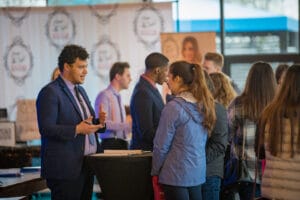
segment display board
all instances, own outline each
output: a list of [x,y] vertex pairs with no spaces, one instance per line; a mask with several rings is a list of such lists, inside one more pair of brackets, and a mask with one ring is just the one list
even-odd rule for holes
[[85,81],[84,86],[90,98],[92,106],[98,93],[109,85],[109,69],[114,61],[123,61],[129,63],[133,81],[130,85],[129,90],[121,92],[124,104],[129,104],[131,93],[136,82],[145,69],[144,60],[147,55],[152,52],[160,52],[161,48],[160,41],[160,32],[173,32],[172,7],[172,3],[140,3],[138,4],[119,4],[88,6],[25,8],[4,8],[0,9],[0,58],[0,83],[1,87],[0,94],[0,108],[7,108],[8,112],[9,120],[15,120],[16,116],[17,101],[20,99],[36,99],[38,93],[43,86],[50,82],[51,73],[57,65],[57,58],[62,48],[67,44],[74,43],[85,47],[90,54],[88,65],[88,74]]

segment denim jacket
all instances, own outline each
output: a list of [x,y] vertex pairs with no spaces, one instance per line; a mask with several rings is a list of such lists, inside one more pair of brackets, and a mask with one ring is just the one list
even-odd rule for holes
[[202,126],[203,116],[198,110],[196,103],[187,101],[188,100],[181,97],[176,97],[164,107],[157,131],[154,140],[153,158],[151,175],[159,175],[159,183],[175,186],[181,186],[186,187],[199,185],[205,182],[206,170],[206,163],[205,146],[207,138],[207,130]]

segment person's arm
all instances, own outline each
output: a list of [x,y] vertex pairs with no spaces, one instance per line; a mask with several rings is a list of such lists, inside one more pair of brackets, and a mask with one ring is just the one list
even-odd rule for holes
[[134,117],[141,132],[142,136],[142,143],[145,144],[152,144],[153,142],[154,137],[156,129],[155,129],[153,121],[153,109],[154,103],[152,99],[146,91],[142,90],[138,92],[134,98],[134,102],[133,102],[135,113],[134,111],[135,115]]
[[208,138],[206,146],[206,155],[207,163],[214,160],[220,156],[225,154],[226,149],[228,142],[228,130],[227,113],[225,108],[220,104],[216,103],[216,117],[217,117],[216,121],[215,126],[210,137]]
[[95,102],[95,113],[97,113],[99,112],[100,106],[102,106],[102,110],[106,113],[106,121],[105,119],[106,129],[108,131],[123,131],[130,132],[131,130],[131,124],[126,122],[117,122],[113,120],[113,116],[111,116],[116,114],[113,113],[113,99],[111,99],[108,93],[103,92],[99,94]]
[[258,157],[260,159],[265,159],[265,151],[264,142],[265,126],[266,125],[263,121],[262,118],[260,118],[256,127],[255,138],[255,151],[256,157]]
[[73,106],[69,106],[70,102],[68,101],[61,100],[61,97],[58,97],[56,89],[53,87],[47,87],[42,90],[39,94],[36,103],[37,112],[37,116],[40,134],[44,137],[51,138],[57,140],[67,141],[68,140],[72,140],[79,134],[88,134],[94,132],[98,129],[104,127],[101,125],[95,125],[87,123],[84,119],[82,122],[79,116],[78,118],[78,122],[76,121],[76,117],[71,115],[73,115],[76,113],[71,113],[71,108],[73,112]]
[[238,118],[237,115],[237,106],[241,106],[237,104],[237,99],[234,99],[229,106],[228,109],[227,116],[228,114],[228,129],[229,133],[228,136],[229,136],[228,140],[230,144],[232,142],[234,138],[237,133],[239,126],[240,123]]
[[168,103],[163,109],[158,128],[154,139],[154,143],[152,161],[152,168],[151,175],[154,176],[159,175],[159,173],[161,169],[166,158],[173,140],[176,130],[176,128],[179,122],[179,116],[181,115],[182,109],[172,103]]
[[51,138],[59,140],[73,140],[75,136],[76,132],[76,125],[78,124],[61,124],[57,122],[59,117],[59,99],[55,90],[55,88],[51,87],[47,87],[43,89],[42,89],[37,98],[36,105],[38,123],[41,136],[44,137]]
[[43,136],[41,137],[46,137],[55,139],[60,140],[73,140],[75,136],[76,132],[76,124],[61,124],[57,122],[59,117],[59,99],[57,95],[57,93],[54,88],[48,87],[42,90],[39,94],[36,102],[37,116],[40,134]]

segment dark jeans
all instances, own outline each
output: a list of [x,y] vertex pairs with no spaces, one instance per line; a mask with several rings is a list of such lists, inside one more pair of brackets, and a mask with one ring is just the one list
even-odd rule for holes
[[[241,182],[239,183],[238,183],[234,186],[226,188],[222,191],[222,200],[232,200],[236,199],[234,197],[237,192],[239,195],[240,200],[252,200],[254,183],[246,182]],[[255,198],[257,198],[261,196],[261,189],[260,184],[256,184],[255,189]]]
[[201,185],[190,187],[182,187],[166,185],[162,185],[165,197],[166,200],[202,200],[202,198]]
[[203,200],[219,200],[220,198],[220,192],[221,178],[217,176],[209,176],[211,177],[206,177],[206,181],[202,186],[202,196]]

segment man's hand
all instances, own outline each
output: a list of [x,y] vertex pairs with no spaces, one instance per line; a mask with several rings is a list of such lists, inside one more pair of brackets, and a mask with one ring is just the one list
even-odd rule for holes
[[93,118],[91,115],[90,117],[80,122],[76,127],[76,134],[88,134],[96,132],[97,130],[102,128],[105,126],[102,124],[98,124],[96,125],[92,124],[92,120]]
[[99,122],[104,128],[105,124],[106,118],[106,113],[103,108],[103,105],[101,104],[100,103],[98,115],[99,117]]

